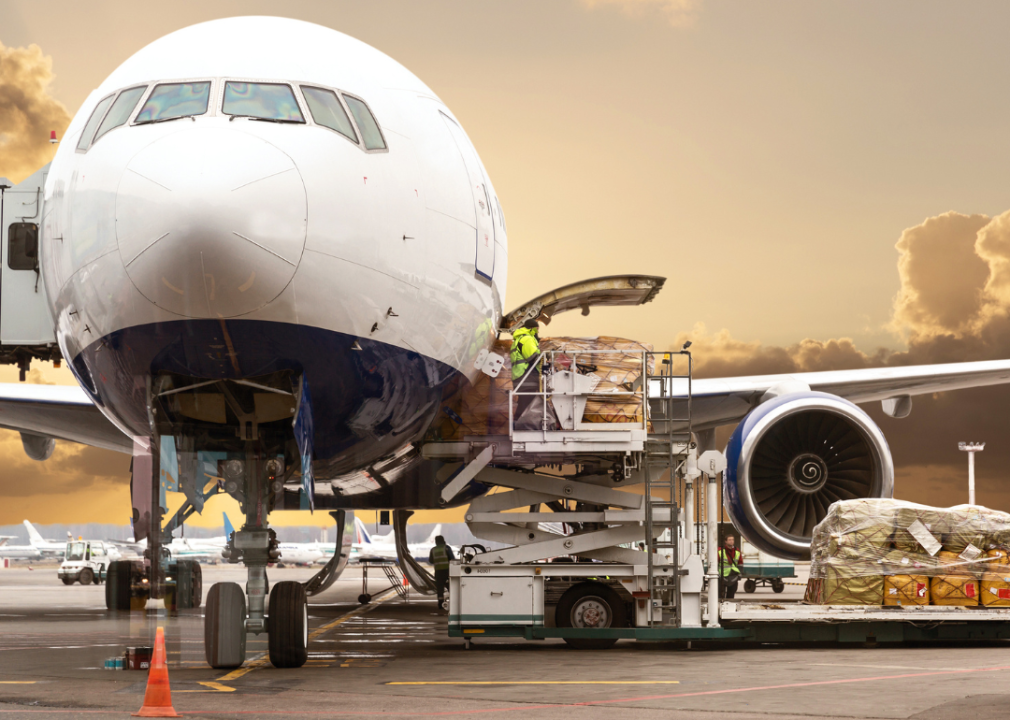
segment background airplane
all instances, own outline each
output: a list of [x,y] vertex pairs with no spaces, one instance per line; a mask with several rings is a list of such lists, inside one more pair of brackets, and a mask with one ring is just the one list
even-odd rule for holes
[[[393,533],[382,536],[372,536],[365,525],[359,518],[355,516],[355,541],[352,546],[351,562],[358,562],[365,560],[380,560],[399,561]],[[437,524],[422,542],[407,544],[412,558],[420,562],[428,562],[429,552],[434,546],[436,537],[441,534],[442,524]]]

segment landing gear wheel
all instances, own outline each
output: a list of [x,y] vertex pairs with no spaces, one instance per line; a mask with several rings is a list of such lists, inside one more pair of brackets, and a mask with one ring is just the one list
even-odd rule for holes
[[173,609],[183,609],[200,607],[202,600],[202,571],[200,566],[197,562],[190,560],[180,560],[171,567],[170,572],[174,573],[175,581],[174,593],[172,593]]
[[754,593],[757,588],[757,582],[752,579],[748,579],[744,581],[744,589],[743,587],[745,593]]
[[[619,595],[608,586],[591,582],[584,582],[571,587],[562,596],[556,608],[555,625],[562,628],[617,628],[626,627],[626,617],[625,606]],[[578,649],[606,649],[611,647],[617,642],[617,638],[571,638],[566,637],[565,641],[570,647]]]
[[240,667],[244,662],[246,649],[246,632],[245,628],[246,610],[245,596],[240,586],[236,582],[214,583],[208,594],[205,616],[205,648],[206,660],[211,667],[220,669]]
[[73,585],[75,581],[73,578],[67,577],[63,577],[62,580],[63,584],[68,586]]
[[282,581],[274,585],[269,597],[269,612],[267,620],[269,655],[271,663],[278,668],[295,668],[303,666],[307,660],[308,627],[307,608],[307,596],[301,583],[290,581]]
[[358,600],[359,604],[363,605],[368,603],[371,601],[372,597],[369,593],[363,593],[358,596]]
[[784,591],[785,585],[783,580],[777,578],[772,580],[771,585],[772,589],[774,593],[780,593]]
[[88,568],[83,568],[79,575],[79,582],[83,585],[91,585],[94,578],[94,574],[92,570]]
[[113,561],[108,568],[106,576],[105,595],[107,610],[124,611],[131,611],[131,590],[133,571],[133,564],[129,561]]

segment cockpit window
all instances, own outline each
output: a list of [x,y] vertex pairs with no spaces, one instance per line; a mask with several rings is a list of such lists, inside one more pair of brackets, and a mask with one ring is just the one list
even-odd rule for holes
[[226,82],[222,112],[227,115],[239,116],[268,121],[305,123],[304,118],[291,87],[285,84],[238,82]]
[[335,92],[319,88],[302,86],[304,96],[312,117],[316,124],[329,128],[344,135],[353,142],[357,143],[357,137],[352,124]]
[[96,141],[109,131],[126,123],[147,87],[138,87],[122,91],[113,104],[94,137]]
[[114,97],[110,96],[101,101],[96,107],[88,121],[81,136],[77,146],[77,150],[86,150],[89,146],[96,129],[104,116]]
[[364,102],[354,97],[345,94],[344,97],[361,133],[366,149],[373,150],[387,148],[382,135],[374,117]]
[[136,125],[169,120],[185,117],[206,114],[208,107],[211,82],[191,82],[189,83],[169,83],[156,86],[134,122]]

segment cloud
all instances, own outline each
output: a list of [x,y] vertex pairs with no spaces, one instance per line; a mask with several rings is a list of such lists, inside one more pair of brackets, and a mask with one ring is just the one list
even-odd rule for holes
[[633,17],[641,17],[653,14],[661,14],[673,27],[690,27],[694,25],[700,10],[701,0],[582,0],[583,4],[591,9],[602,6],[616,6],[624,13]]
[[[670,348],[691,340],[697,376],[707,377],[798,372],[986,360],[1010,359],[1010,211],[994,218],[946,212],[904,231],[896,245],[901,288],[895,299],[891,326],[902,333],[907,349],[863,351],[846,338],[828,340],[806,339],[787,347],[737,340],[725,330],[710,334],[702,324],[676,337]],[[886,417],[878,404],[863,406],[884,431],[896,460],[896,497],[939,506],[967,502],[965,457],[957,448],[958,440],[989,440],[986,450],[977,457],[979,503],[1010,511],[1010,488],[1004,468],[1010,466],[1010,444],[1001,439],[1010,436],[1010,386],[997,386],[915,397],[912,415],[904,420]],[[718,436],[725,442],[729,428]]]
[[0,174],[15,182],[23,179],[51,160],[54,149],[49,142],[50,131],[55,130],[60,138],[70,122],[70,115],[64,105],[50,95],[50,85],[53,81],[52,60],[35,44],[24,48],[9,48],[0,43]]

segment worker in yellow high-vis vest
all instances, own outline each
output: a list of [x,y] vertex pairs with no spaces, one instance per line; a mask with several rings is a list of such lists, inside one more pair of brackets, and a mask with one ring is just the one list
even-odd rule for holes
[[735,536],[727,535],[718,551],[719,567],[719,594],[722,599],[734,599],[741,574],[740,567],[743,563],[741,551],[735,547]]
[[446,544],[443,536],[439,535],[435,539],[435,546],[429,551],[429,562],[433,567],[439,608],[443,608],[445,592],[448,587],[450,561],[454,559],[451,548]]
[[[512,368],[512,376],[513,390],[520,393],[514,417],[517,421],[529,406],[537,397],[536,393],[540,392],[540,370],[538,364],[540,352],[538,333],[539,325],[536,320],[532,319],[526,321],[523,326],[514,332],[510,357]],[[519,384],[525,375],[527,379]]]

